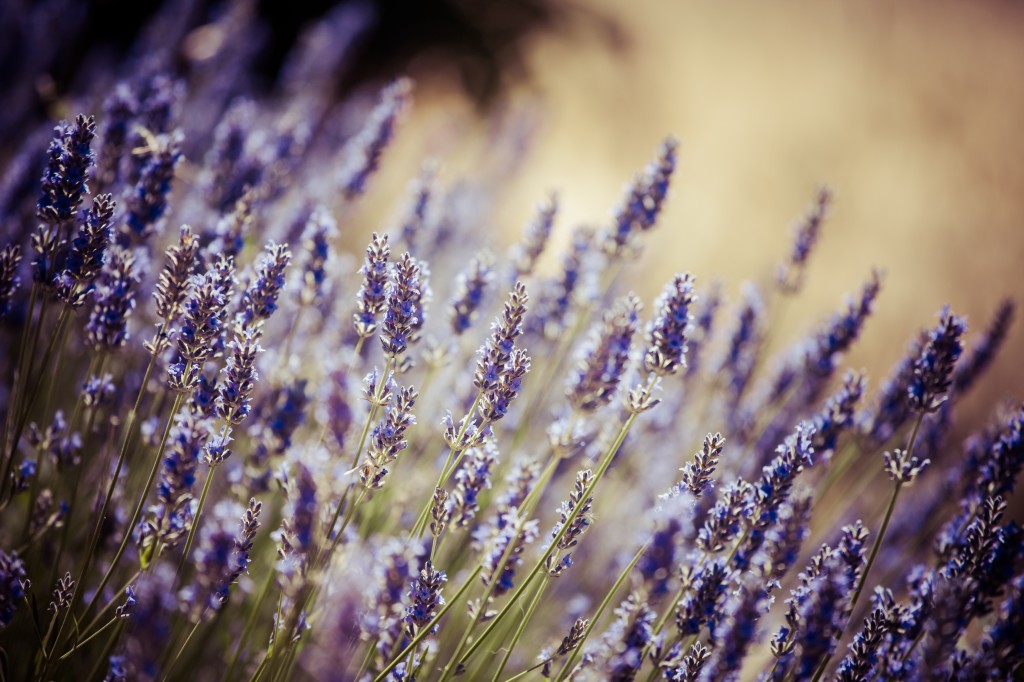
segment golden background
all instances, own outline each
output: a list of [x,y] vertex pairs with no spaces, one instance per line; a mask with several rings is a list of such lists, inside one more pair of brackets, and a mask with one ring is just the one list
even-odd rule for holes
[[[847,364],[869,368],[875,390],[916,330],[932,324],[943,303],[968,316],[971,332],[980,331],[1002,297],[1024,298],[1024,163],[1024,7],[1009,2],[741,2],[643,0],[629,3],[607,0],[584,5],[617,21],[627,42],[616,49],[594,29],[535,36],[529,51],[533,79],[510,93],[503,117],[532,132],[532,141],[515,173],[501,182],[497,222],[505,244],[517,239],[536,202],[554,188],[563,200],[554,242],[561,244],[575,224],[607,222],[627,182],[654,154],[661,139],[670,133],[681,140],[679,167],[661,222],[648,239],[644,259],[629,280],[648,301],[674,271],[689,270],[703,283],[718,278],[732,295],[744,279],[765,279],[790,248],[793,223],[809,208],[819,184],[828,183],[836,198],[809,269],[806,289],[770,336],[776,349],[810,330],[855,291],[875,265],[887,273],[876,311]],[[489,133],[495,118],[481,120],[455,85],[426,60],[417,74],[417,101],[382,181],[368,201],[393,218],[396,193],[427,155],[442,157],[445,178],[453,179],[496,154]],[[967,423],[983,419],[995,400],[1021,397],[1023,325],[1017,323],[991,374],[963,406]]]

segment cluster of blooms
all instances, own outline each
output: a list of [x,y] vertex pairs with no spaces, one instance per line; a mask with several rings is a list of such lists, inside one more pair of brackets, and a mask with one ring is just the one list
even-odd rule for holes
[[[977,433],[960,407],[1008,338],[1014,307],[1005,301],[979,334],[949,308],[915,338],[887,381],[872,389],[866,372],[842,367],[881,294],[881,274],[870,272],[859,290],[791,347],[771,358],[768,344],[782,304],[805,286],[817,241],[827,237],[832,191],[821,189],[772,277],[731,294],[698,272],[673,275],[654,301],[644,301],[625,285],[671,198],[680,145],[667,138],[598,228],[562,232],[558,194],[547,196],[508,252],[483,230],[502,185],[492,167],[470,178],[447,178],[438,162],[426,159],[392,232],[362,233],[364,203],[413,104],[412,82],[398,78],[370,99],[333,102],[323,77],[362,18],[330,12],[296,45],[277,85],[260,94],[245,89],[254,54],[210,47],[224,34],[240,45],[259,35],[252,15],[233,2],[187,41],[214,52],[192,64],[172,57],[186,34],[170,2],[131,53],[152,56],[97,79],[104,92],[72,91],[66,105],[99,113],[25,127],[22,150],[5,137],[0,158],[0,394],[0,643],[3,679],[170,679],[395,681],[468,679],[641,680],[1014,680],[1024,669],[1024,531],[1012,518],[1024,454],[1024,405],[1003,405]],[[25,25],[44,25],[50,3],[40,3]],[[366,243],[362,267],[342,249]],[[445,306],[429,310],[434,289]]]

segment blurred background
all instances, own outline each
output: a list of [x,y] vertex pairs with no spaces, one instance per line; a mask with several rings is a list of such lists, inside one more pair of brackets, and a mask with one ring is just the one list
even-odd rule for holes
[[[805,292],[786,308],[786,324],[772,333],[776,347],[792,341],[839,306],[847,292],[855,291],[874,265],[887,272],[882,297],[848,364],[870,369],[874,389],[916,330],[931,323],[943,302],[969,317],[974,332],[983,328],[1002,296],[1024,300],[1024,138],[1018,133],[1024,114],[1024,5],[1004,2],[809,2],[745,3],[640,1],[624,3],[589,1],[585,11],[609,24],[580,20],[568,34],[548,31],[531,36],[524,51],[530,79],[511,86],[504,99],[512,106],[538,107],[541,113],[524,171],[516,175],[503,204],[501,231],[512,239],[542,193],[555,187],[563,198],[562,235],[575,223],[606,221],[630,174],[652,156],[660,138],[671,132],[681,140],[680,166],[660,227],[651,234],[642,266],[647,301],[673,272],[690,269],[701,280],[720,278],[732,293],[743,279],[766,279],[789,248],[793,223],[807,211],[821,182],[832,186],[836,199],[811,264]],[[982,419],[993,400],[1022,398],[1024,325],[1016,324],[993,372],[963,406],[964,424]],[[460,97],[439,83],[435,102],[420,84],[420,106],[436,104],[441,122]],[[420,125],[433,125],[421,109]]]
[[[14,154],[20,131],[67,114],[68,99],[83,82],[130,55],[135,37],[164,12],[163,30],[179,30],[181,38],[167,59],[180,70],[198,69],[216,53],[238,53],[258,66],[254,91],[287,92],[287,54],[318,20],[350,27],[348,34],[327,33],[345,52],[329,82],[337,99],[372,91],[398,73],[416,80],[416,101],[391,157],[344,238],[359,247],[369,230],[392,224],[406,184],[426,157],[437,157],[448,180],[487,166],[502,174],[493,225],[480,225],[510,244],[537,204],[551,189],[560,193],[563,209],[554,239],[564,241],[574,225],[607,221],[625,186],[669,133],[681,139],[680,167],[661,225],[648,239],[639,293],[649,300],[674,271],[690,270],[702,281],[718,278],[732,294],[743,279],[766,280],[789,248],[793,224],[808,210],[821,183],[832,186],[836,199],[809,270],[806,292],[786,308],[786,321],[771,337],[776,347],[789,343],[836,309],[876,265],[886,272],[883,296],[849,364],[870,369],[876,386],[911,338],[947,301],[979,330],[1004,296],[1024,300],[1024,138],[1018,133],[1024,113],[1024,4],[984,1],[719,3],[711,0],[591,0],[482,3],[454,0],[371,2],[213,2],[182,0],[163,5],[112,0],[7,1],[0,10],[14,30],[0,50],[9,88],[32,95],[11,100],[4,114],[0,161]],[[1024,325],[1017,324],[993,371],[965,404],[964,423],[976,422],[993,399],[1022,397]],[[495,130],[515,142],[496,162]]]

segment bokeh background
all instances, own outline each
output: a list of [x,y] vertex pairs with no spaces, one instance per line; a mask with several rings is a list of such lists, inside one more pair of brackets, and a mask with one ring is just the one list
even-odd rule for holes
[[[653,153],[660,138],[669,132],[681,139],[681,166],[660,227],[651,235],[642,267],[647,298],[673,271],[690,270],[701,279],[720,278],[732,293],[743,279],[765,279],[788,248],[792,225],[809,208],[819,183],[829,183],[837,197],[810,267],[806,291],[786,309],[786,323],[771,336],[776,347],[789,343],[839,304],[877,265],[887,273],[875,315],[848,364],[870,368],[875,387],[917,329],[932,323],[937,309],[947,301],[980,330],[1002,297],[1024,300],[1024,140],[1024,4],[1003,2],[740,2],[640,0],[628,3],[597,0],[586,4],[588,15],[569,31],[543,31],[531,36],[524,54],[531,79],[515,84],[504,97],[507,106],[535,112],[533,144],[501,203],[501,232],[511,240],[545,191],[556,188],[563,198],[562,236],[576,223],[606,221],[626,181]],[[964,423],[977,423],[994,400],[1022,397],[1024,325],[1016,324],[993,372],[963,406]],[[443,132],[465,97],[448,79],[420,77],[419,109],[412,124]],[[422,135],[406,136],[410,164],[422,150]],[[464,102],[460,131],[474,119],[473,106]],[[464,135],[452,144],[465,148]]]
[[[496,212],[480,228],[509,244],[547,191],[559,191],[563,209],[554,239],[563,241],[575,224],[606,222],[627,183],[669,133],[681,139],[681,160],[672,195],[634,281],[648,300],[672,272],[689,269],[702,281],[718,277],[732,293],[743,279],[766,279],[789,247],[792,224],[805,212],[821,182],[831,185],[837,198],[810,267],[807,288],[770,337],[776,349],[794,340],[840,304],[877,265],[888,273],[876,314],[848,363],[870,369],[876,383],[903,351],[907,340],[947,301],[980,329],[1003,296],[1024,299],[1024,135],[1024,4],[999,0],[867,2],[662,0],[520,0],[492,3],[446,0],[310,2],[173,0],[166,4],[185,37],[170,61],[186,72],[218,52],[230,51],[256,63],[263,80],[251,84],[256,91],[281,92],[281,65],[308,25],[343,10],[358,28],[334,81],[337,98],[371,93],[386,79],[405,72],[417,81],[416,102],[382,174],[342,237],[357,249],[371,229],[393,225],[405,186],[428,156],[441,161],[443,181],[485,173],[497,179]],[[21,131],[68,114],[70,92],[125,57],[160,5],[111,0],[8,0],[0,11],[34,18],[0,47],[0,65],[26,78],[4,111],[1,161],[13,154]],[[1024,325],[1017,324],[994,370],[964,404],[960,426],[977,423],[992,400],[1022,396]],[[227,11],[248,17],[245,33],[218,33],[213,20]]]

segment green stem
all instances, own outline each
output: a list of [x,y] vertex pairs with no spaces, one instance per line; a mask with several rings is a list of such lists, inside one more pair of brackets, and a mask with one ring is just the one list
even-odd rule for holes
[[570,670],[583,649],[584,644],[600,619],[635,566],[649,547],[649,542],[638,550],[630,562],[620,573],[612,587],[606,593],[601,603],[585,629],[582,637],[568,659],[554,679],[559,680],[563,679],[564,675]]
[[[131,539],[133,531],[142,513],[148,493],[159,470],[169,433],[177,413],[185,399],[185,394],[176,393],[170,414],[166,422],[162,437],[145,483],[132,516],[128,524],[123,538],[108,568],[96,589],[95,595],[87,607],[85,613],[89,611],[112,576]],[[131,429],[127,429],[122,450],[119,456],[114,475],[101,514],[100,521],[115,487],[127,450],[128,443],[131,436]],[[99,523],[96,530],[98,535]]]
[[547,581],[544,581],[537,587],[534,595],[530,602],[526,611],[520,619],[512,638],[510,642],[506,645],[504,654],[500,663],[492,678],[492,682],[497,682],[501,674],[504,670],[516,645],[519,641],[529,621],[532,617],[547,586]]
[[[486,588],[477,608],[473,618],[461,637],[454,653],[445,667],[439,682],[445,682],[455,670],[457,666],[452,664],[461,664],[459,657],[473,631],[479,623],[489,604],[500,576],[511,557],[526,521],[526,517],[520,517],[515,527],[515,533],[503,552],[487,583]],[[527,583],[524,582],[523,587],[525,588]]]
[[127,589],[138,579],[142,572],[141,569],[135,572],[121,587],[115,594],[113,598],[107,601],[88,624],[82,631],[82,635],[87,636],[109,610],[116,604]]
[[[62,337],[68,314],[66,307],[60,314],[54,332],[51,336],[40,365],[39,371],[34,380],[30,379],[31,371],[31,365],[26,375],[25,394],[23,398],[25,403],[20,409],[20,414],[18,415],[12,441],[10,445],[9,461],[13,462],[17,453],[17,449],[22,434],[30,416],[40,389],[46,371],[45,371],[59,338]],[[32,343],[35,344],[38,338],[38,330]],[[45,299],[43,311],[45,313]],[[42,326],[42,319],[40,319],[40,326]]]
[[[179,583],[197,532],[201,515],[205,505],[212,483],[217,464],[210,464],[201,494],[197,509],[191,523],[184,548],[177,569],[175,582]],[[159,549],[154,554],[154,559],[159,553]]]
[[201,626],[206,609],[204,608],[197,621],[174,656],[164,669],[163,674],[160,679],[165,680],[169,679],[170,675],[178,661]]
[[[431,489],[431,495],[435,489],[444,486],[461,459],[466,449],[451,446],[435,488]],[[456,443],[461,443],[484,395],[482,389],[477,395],[470,409],[461,426],[456,438]],[[418,538],[422,536],[426,529],[432,506],[432,496],[421,512],[414,527],[412,535]],[[481,429],[486,428],[487,423],[483,422],[480,426]]]
[[[562,527],[521,585],[511,596],[504,607],[464,655],[463,662],[471,656],[493,630],[495,626],[507,613],[521,596],[534,577],[541,571],[544,565],[577,517],[584,505],[577,505],[569,515]],[[638,415],[634,411],[629,416],[621,428],[616,438],[602,459],[591,483],[584,492],[580,499],[586,499],[592,496],[594,490],[600,482],[630,430]],[[648,391],[651,389],[656,378],[649,379]]]
[[71,656],[78,650],[100,635],[109,628],[117,623],[121,619],[114,617],[97,630],[90,635],[76,642],[71,649],[66,652],[59,657],[60,662],[61,661],[65,660]]
[[[840,629],[834,639],[837,643],[841,641],[846,627],[852,617],[854,608],[866,584],[868,576],[879,551],[892,516],[899,493],[903,485],[901,481],[896,481],[885,512],[882,523],[873,543],[867,562],[859,579],[848,609],[850,616]],[[905,455],[909,459],[912,453],[924,415],[924,412],[918,414],[916,421],[909,440]],[[832,654],[827,654],[815,672],[812,682],[819,682],[831,660]]]
[[274,573],[273,566],[268,566],[265,579],[238,641],[224,677],[225,682],[230,682],[234,671],[237,665],[246,642],[253,630],[261,608],[269,592],[273,581]]

